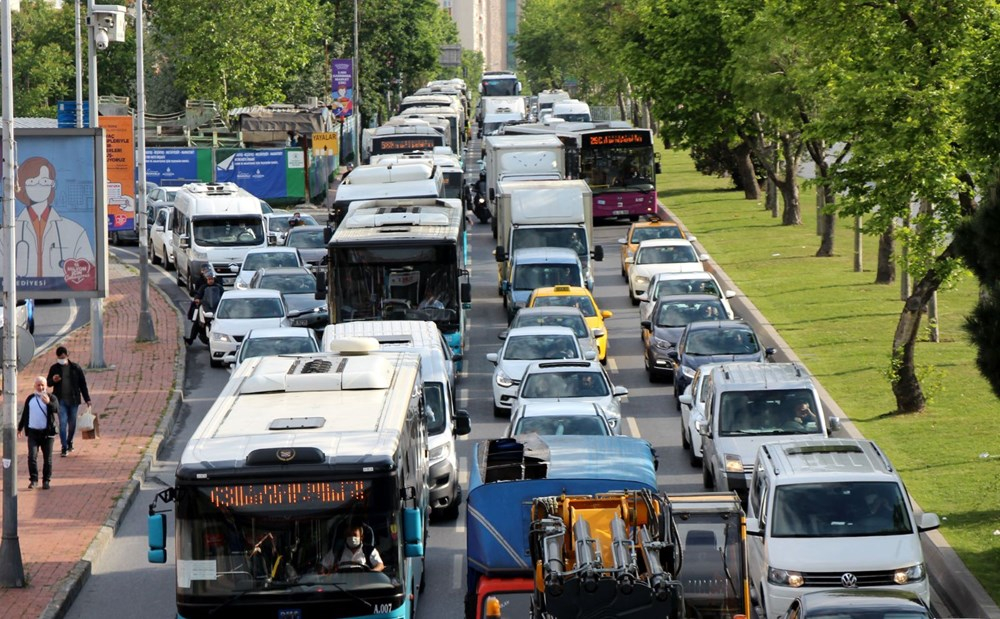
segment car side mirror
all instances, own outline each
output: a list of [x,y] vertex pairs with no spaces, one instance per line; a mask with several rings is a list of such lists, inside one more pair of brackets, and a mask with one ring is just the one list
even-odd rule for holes
[[487,361],[488,361],[494,365],[497,365],[499,358],[498,354],[496,353],[488,353],[486,356]]
[[667,357],[675,361],[677,361],[679,357],[677,352],[676,350],[672,350],[667,352]]
[[730,290],[726,290],[724,294],[725,298],[730,299],[737,297],[735,291]]
[[776,353],[776,349],[772,347],[767,347],[769,348],[765,348],[765,356],[767,357],[771,357]]
[[697,239],[698,238],[694,235],[691,235],[689,234],[685,236],[686,239],[692,242],[696,241]]
[[507,338],[509,331],[508,329],[505,329],[498,333],[498,339],[503,340]]
[[471,419],[467,410],[460,409],[455,412],[454,419],[454,434],[458,436],[468,435],[471,431]]
[[592,331],[592,336],[596,339],[602,337],[606,335],[606,331],[604,329],[598,328],[593,328]]
[[625,258],[625,263],[628,264],[634,264],[634,257],[630,256],[629,256]]
[[612,394],[616,397],[626,396],[629,392],[627,388],[623,386],[615,386]]
[[584,353],[584,359],[590,361],[594,360],[597,358],[597,354],[595,351],[589,350]]
[[695,425],[696,431],[701,435],[707,437],[711,436],[710,428],[709,427],[704,420],[698,420]]
[[827,420],[828,429],[831,431],[837,431],[841,429],[842,425],[839,417],[828,417]]
[[613,316],[613,312],[608,310],[601,310],[601,315],[603,319],[608,319],[612,317]]
[[703,254],[699,254],[699,260],[703,262],[707,261],[711,258],[710,257],[707,253],[701,253]]
[[178,240],[178,246],[182,249],[186,249],[190,248],[191,244],[190,239],[187,235],[181,235]]
[[760,527],[760,522],[758,518],[754,517],[747,517],[745,524],[746,534],[748,535],[761,536],[763,532]]
[[650,300],[649,299],[648,294],[644,292],[636,296],[636,298],[641,302]]
[[621,245],[625,245],[627,244],[627,240],[624,238],[620,238],[616,241]]
[[277,235],[270,232],[267,236],[267,244],[271,246],[276,246],[277,244]]
[[693,405],[693,398],[691,394],[682,394],[677,398],[681,403],[686,405],[690,407]]
[[604,257],[604,253],[603,246],[597,245],[593,252],[593,259],[596,261],[603,261]]
[[643,320],[639,322],[642,329],[648,330],[652,330],[652,324],[650,320]]
[[940,527],[940,519],[936,513],[923,513],[920,517],[918,527],[918,532],[924,532],[936,529]]

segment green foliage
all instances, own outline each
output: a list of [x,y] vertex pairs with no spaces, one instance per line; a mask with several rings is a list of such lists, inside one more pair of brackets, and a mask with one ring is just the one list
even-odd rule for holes
[[72,7],[56,9],[43,0],[22,0],[20,11],[12,13],[12,24],[14,114],[18,116],[55,117],[57,102],[66,99],[75,99],[74,28],[75,19]]

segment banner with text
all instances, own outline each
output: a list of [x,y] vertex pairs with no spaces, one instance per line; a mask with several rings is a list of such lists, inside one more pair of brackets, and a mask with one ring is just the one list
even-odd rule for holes
[[107,172],[107,214],[109,231],[120,231],[133,230],[135,226],[135,197],[136,193],[135,172],[135,150],[133,126],[133,118],[129,116],[99,116],[99,126],[105,129]]

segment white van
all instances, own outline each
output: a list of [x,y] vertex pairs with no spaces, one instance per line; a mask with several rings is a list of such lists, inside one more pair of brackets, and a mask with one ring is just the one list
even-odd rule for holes
[[436,512],[449,519],[456,519],[461,498],[461,487],[458,480],[458,464],[454,436],[469,433],[469,415],[467,411],[456,409],[454,398],[454,365],[449,347],[435,324],[427,321],[355,321],[326,326],[323,333],[322,350],[329,351],[332,342],[355,337],[366,337],[378,340],[381,348],[407,352],[418,352],[421,357],[421,378],[423,385],[425,406],[428,410],[428,433],[430,504]]
[[550,117],[561,119],[567,122],[592,122],[591,112],[588,104],[582,101],[575,99],[564,99],[553,103]]
[[228,286],[233,284],[246,253],[250,249],[267,247],[266,227],[259,199],[233,183],[195,183],[185,185],[177,191],[171,228],[173,233],[171,241],[179,286],[185,284],[192,295],[199,284],[201,268],[209,263],[213,268],[219,281]]

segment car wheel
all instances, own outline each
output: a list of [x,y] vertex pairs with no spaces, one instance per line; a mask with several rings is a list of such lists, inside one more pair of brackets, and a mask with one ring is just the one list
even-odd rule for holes
[[639,219],[639,215],[629,215],[628,218],[630,222],[637,222]]
[[682,448],[687,450],[692,448],[690,440],[688,435],[687,428],[684,426],[682,418],[682,430],[681,434],[682,444]]
[[623,266],[621,269],[621,276],[625,279],[627,280],[627,272],[625,268]]
[[168,271],[177,269],[173,261],[170,260],[169,255],[165,250],[164,259],[163,257],[164,268]]
[[215,368],[219,368],[223,367],[223,364],[221,360],[217,360],[211,357],[210,362],[211,367]]
[[495,219],[491,219],[491,227],[492,235],[494,239],[497,239],[498,235],[497,224]]
[[148,256],[151,263],[155,265],[161,264],[162,260],[159,257],[154,250],[152,243],[148,243]]
[[459,508],[461,496],[461,491],[457,492],[451,503],[441,511],[441,517],[446,520],[452,521],[457,519],[459,515]]
[[184,283],[183,283],[180,269],[177,269],[175,276],[176,283],[178,287],[179,288],[183,290],[184,288]]
[[702,464],[703,478],[703,484],[705,488],[710,490],[715,488],[715,484],[714,477],[708,469],[707,465]]
[[605,356],[600,358],[599,360],[601,364],[602,365],[606,366],[607,364],[607,356],[605,353]]
[[692,467],[697,467],[701,466],[702,462],[702,458],[697,456],[692,446],[689,455],[689,462]]

